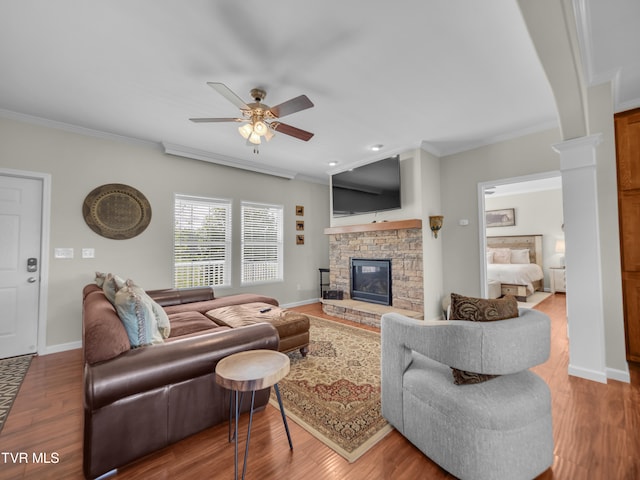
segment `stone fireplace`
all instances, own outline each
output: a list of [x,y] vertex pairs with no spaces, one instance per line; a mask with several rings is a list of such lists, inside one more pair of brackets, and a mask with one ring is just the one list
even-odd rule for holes
[[[422,230],[422,222],[418,220],[408,220],[339,227],[331,227],[324,230],[330,237],[330,271],[329,275],[330,289],[344,291],[344,301],[328,301],[322,303],[325,313],[361,323],[379,326],[379,318],[384,311],[413,312],[421,319],[424,312],[423,251]],[[352,269],[352,259],[382,260],[388,261],[392,267],[390,271],[389,306],[378,305],[362,302],[353,302],[351,285]]]

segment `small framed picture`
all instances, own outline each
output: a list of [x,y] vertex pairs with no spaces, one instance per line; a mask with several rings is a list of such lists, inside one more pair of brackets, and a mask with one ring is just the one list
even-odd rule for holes
[[512,207],[507,209],[485,211],[486,219],[486,227],[496,227],[515,226],[515,211]]
[[304,229],[304,221],[300,220],[296,221],[296,230],[299,231],[303,231]]
[[304,235],[296,235],[296,244],[299,245],[304,245]]
[[304,206],[302,206],[298,205],[297,207],[296,205],[296,216],[304,216]]

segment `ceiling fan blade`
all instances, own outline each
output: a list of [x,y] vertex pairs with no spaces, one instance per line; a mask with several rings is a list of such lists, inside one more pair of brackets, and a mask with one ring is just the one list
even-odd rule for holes
[[301,140],[306,141],[310,140],[314,135],[313,133],[306,131],[300,129],[283,123],[277,122],[272,122],[270,125],[272,129],[280,133],[283,133],[292,136]]
[[207,82],[207,84],[223,96],[232,103],[242,110],[246,110],[250,109],[247,104],[230,89],[225,85],[221,83],[215,82]]
[[196,123],[220,122],[240,122],[244,121],[243,119],[239,118],[190,118],[189,120]]
[[301,95],[273,107],[271,107],[269,111],[277,118],[280,118],[287,115],[306,109],[313,107],[314,105],[309,99],[306,95]]

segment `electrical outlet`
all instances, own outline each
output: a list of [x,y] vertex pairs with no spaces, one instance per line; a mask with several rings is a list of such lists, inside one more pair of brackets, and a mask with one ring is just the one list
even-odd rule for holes
[[86,259],[89,258],[95,258],[95,249],[93,248],[83,248],[82,251],[82,258]]

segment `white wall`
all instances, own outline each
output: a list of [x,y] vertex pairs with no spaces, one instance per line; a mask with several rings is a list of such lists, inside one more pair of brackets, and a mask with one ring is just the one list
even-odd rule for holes
[[[274,296],[282,303],[302,302],[319,296],[319,267],[328,267],[328,240],[322,231],[330,224],[327,209],[329,193],[327,186],[253,173],[200,161],[166,155],[156,145],[121,142],[8,120],[0,119],[0,167],[19,170],[49,173],[52,177],[49,288],[46,343],[49,348],[81,340],[81,291],[83,286],[92,281],[95,271],[110,271],[133,279],[146,289],[172,287],[173,198],[175,193],[233,199],[233,286],[228,289],[216,289],[217,296],[248,291]],[[241,288],[239,280],[239,207],[241,199],[284,205],[285,244],[284,282]],[[97,235],[85,224],[82,214],[82,204],[87,194],[96,187],[106,183],[123,183],[135,187],[146,196],[152,206],[152,219],[148,228],[137,237],[127,240],[110,240]],[[73,247],[77,256],[71,260],[52,259],[55,247]],[[305,220],[305,245],[295,245],[295,222],[298,218]],[[96,259],[81,259],[79,253],[83,247],[95,247]],[[305,217],[295,217],[295,205],[305,206]]]
[[491,196],[485,197],[485,209],[490,210],[510,208],[515,208],[515,225],[507,227],[491,227],[486,229],[486,236],[521,235],[527,235],[542,234],[542,238],[544,281],[545,289],[550,288],[548,267],[562,266],[562,258],[555,250],[557,240],[564,240],[564,234],[561,227],[564,222],[562,207],[562,189],[556,189],[495,197]]
[[[444,216],[443,269],[444,293],[455,292],[467,295],[480,296],[481,290],[480,257],[480,240],[478,194],[478,183],[487,182],[559,170],[559,158],[550,146],[560,140],[560,133],[556,128],[445,157],[441,160],[441,184],[442,212]],[[458,225],[460,220],[468,220],[469,224],[465,226]]]

